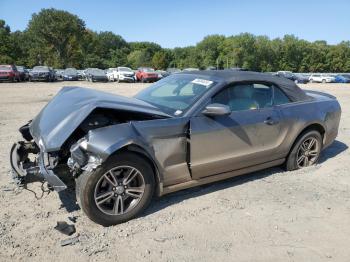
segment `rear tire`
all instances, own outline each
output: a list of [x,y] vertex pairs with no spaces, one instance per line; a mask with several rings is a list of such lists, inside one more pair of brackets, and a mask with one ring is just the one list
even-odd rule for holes
[[[76,180],[76,193],[79,204],[86,215],[93,221],[104,226],[110,226],[125,222],[136,217],[144,211],[150,203],[153,196],[155,185],[153,170],[149,163],[137,154],[127,152],[112,156],[101,166],[97,169],[91,172],[83,172]],[[132,170],[136,170],[137,175],[133,176],[134,178],[127,183],[128,179],[125,177],[131,177]],[[143,190],[143,192],[138,192],[136,197],[133,197],[137,194],[130,193],[133,188],[139,190]]]
[[287,158],[285,166],[286,170],[290,171],[298,169],[316,164],[319,158],[322,146],[322,136],[318,131],[314,130],[307,130],[301,134],[297,139],[292,148]]

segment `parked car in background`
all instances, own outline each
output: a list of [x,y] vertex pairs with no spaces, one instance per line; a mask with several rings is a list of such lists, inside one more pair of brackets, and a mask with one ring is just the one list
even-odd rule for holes
[[63,74],[65,70],[63,69],[54,69],[55,75],[57,80],[63,80]]
[[312,82],[321,83],[331,83],[335,81],[335,77],[325,74],[312,74],[309,78],[309,82],[314,83]]
[[62,74],[62,77],[64,81],[75,81],[79,80],[78,73],[76,69],[74,68],[68,68],[64,70]]
[[278,71],[276,74],[276,76],[283,77],[288,79],[294,81],[296,80],[296,76],[290,71]]
[[186,68],[182,70],[185,72],[195,71],[199,71],[199,69],[197,68]]
[[77,70],[78,78],[80,80],[84,79],[84,70]]
[[43,81],[52,82],[56,80],[56,76],[54,71],[53,69],[48,67],[49,66],[35,66],[31,71],[29,74],[29,81]]
[[239,71],[249,71],[247,69],[243,68],[236,67],[232,67],[231,69],[230,67],[230,70]]
[[98,69],[89,69],[86,73],[87,80],[91,82],[107,82],[108,80],[108,79],[104,70]]
[[162,70],[158,70],[156,71],[158,74],[158,78],[161,79],[170,75],[167,71]]
[[309,77],[303,74],[294,74],[295,78],[294,82],[297,83],[305,84],[309,82]]
[[169,68],[165,71],[167,71],[169,75],[177,73],[180,73],[182,71],[180,69],[176,68]]
[[109,81],[126,82],[135,82],[135,74],[133,70],[127,67],[118,67],[116,68],[110,68],[108,69],[106,74],[108,78]]
[[209,66],[205,69],[208,70],[217,70],[217,68],[213,66]]
[[20,80],[23,81],[28,81],[29,79],[29,71],[23,66],[16,66],[18,73],[19,71]]
[[350,77],[349,75],[345,75],[344,74],[340,75],[336,75],[335,78],[335,83],[350,83]]
[[83,71],[83,75],[85,80],[89,81],[88,77],[91,71],[99,68],[87,68]]
[[136,77],[138,81],[145,82],[154,82],[158,80],[159,78],[158,73],[152,68],[145,67],[141,67],[140,69],[139,67],[136,73]]
[[109,81],[116,81],[117,77],[117,68],[108,68],[106,71],[106,75]]
[[3,81],[12,81],[10,82],[20,81],[20,74],[17,69],[15,65],[0,65],[0,80]]

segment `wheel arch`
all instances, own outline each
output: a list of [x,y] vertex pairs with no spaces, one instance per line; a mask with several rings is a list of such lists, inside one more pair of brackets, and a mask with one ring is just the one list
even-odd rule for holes
[[[320,123],[315,122],[317,123],[312,123],[307,125],[299,134],[296,139],[302,134],[306,132],[306,131],[313,130],[317,131],[321,134],[323,141],[325,136],[326,131],[325,127]],[[321,142],[324,143],[324,141]]]
[[163,189],[163,180],[161,174],[162,174],[160,170],[159,166],[156,161],[146,149],[139,145],[135,143],[129,143],[117,149],[109,155],[107,159],[104,161],[108,161],[108,158],[117,154],[119,154],[125,152],[130,152],[136,154],[147,162],[149,163],[153,170],[155,180],[156,184],[156,188],[155,192],[159,197],[162,193]]
[[325,128],[321,123],[315,122],[314,123],[310,123],[305,126],[298,134],[295,138],[290,148],[289,147],[288,157],[298,140],[305,132],[313,130],[317,131],[321,134],[322,140],[322,146],[323,146],[325,138],[325,132],[326,132]]

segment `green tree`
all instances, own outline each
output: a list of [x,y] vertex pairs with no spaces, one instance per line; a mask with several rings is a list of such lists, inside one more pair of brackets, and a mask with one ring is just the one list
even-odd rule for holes
[[302,72],[350,72],[350,41],[342,42],[336,45],[330,45],[323,41],[308,42],[291,35],[286,35],[282,38],[271,39],[265,36],[256,36],[249,33],[245,33],[226,37],[222,35],[208,35],[195,46],[179,47],[171,49],[165,49],[153,42],[127,42],[119,35],[109,32],[95,32],[86,28],[84,21],[75,15],[64,11],[53,9],[43,9],[38,13],[33,15],[25,31],[10,32],[10,28],[4,21],[0,19],[0,63],[12,63],[30,66],[44,64],[55,67],[95,67],[104,68],[128,65],[134,68],[142,66],[152,66],[158,69],[164,69],[168,67],[176,67],[181,69],[189,67],[205,68],[209,66],[216,66],[220,68],[233,67],[242,67],[250,70],[261,71],[271,71],[286,70]]
[[6,24],[4,20],[0,20],[0,63],[5,63],[3,64],[11,63],[13,62],[13,58],[10,56],[11,48],[10,31],[10,27],[7,25]]
[[136,51],[132,51],[127,57],[128,65],[132,67],[133,68],[144,67],[151,66],[151,58],[149,53],[145,50],[134,50]]
[[201,64],[200,65],[201,68],[206,68],[210,66],[216,66],[219,62],[222,68],[223,58],[219,59],[220,53],[222,53],[222,44],[225,39],[225,37],[221,35],[209,35],[211,36],[207,36],[201,41],[196,45],[196,51],[200,57]]
[[28,35],[31,41],[31,45],[29,50],[30,62],[32,64],[48,64],[56,67],[77,66],[81,63],[82,55],[80,44],[85,31],[85,22],[78,17],[68,12],[54,9],[43,9],[37,14],[33,14],[27,28]]
[[121,65],[125,65],[127,60],[127,55],[129,52],[129,46],[125,40],[122,37],[111,32],[101,32],[95,35],[96,40],[95,45],[93,51],[102,61],[102,68],[115,67]]
[[162,51],[158,51],[153,55],[152,62],[152,66],[156,69],[166,69],[168,67],[169,63],[169,58],[166,52]]

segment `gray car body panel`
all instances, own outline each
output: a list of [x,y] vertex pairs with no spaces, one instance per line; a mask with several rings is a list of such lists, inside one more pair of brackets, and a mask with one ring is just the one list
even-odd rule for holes
[[165,186],[190,180],[191,178],[187,164],[187,134],[188,118],[170,118],[168,119],[163,119],[143,121],[134,121],[127,123],[116,125],[106,127],[90,131],[87,136],[88,144],[87,152],[88,151],[101,157],[103,162],[111,155],[117,151],[131,145],[135,147],[128,150],[136,150],[135,146],[143,151],[150,160],[155,164],[159,179]]
[[[212,177],[222,178],[264,168],[282,163],[287,156],[295,140],[305,128],[316,123],[324,129],[324,136],[323,147],[327,146],[334,140],[337,135],[341,112],[339,104],[335,98],[329,95],[318,92],[305,93],[291,81],[268,75],[248,72],[230,72],[235,76],[223,77],[210,70],[210,74],[197,73],[207,79],[215,79],[217,84],[196,101],[184,115],[179,117],[171,117],[150,104],[134,98],[126,98],[83,88],[64,88],[40,113],[33,121],[30,126],[31,133],[36,141],[41,140],[47,152],[58,150],[73,131],[96,107],[111,108],[157,115],[165,117],[161,119],[128,122],[92,130],[87,135],[87,151],[100,157],[102,162],[107,160],[109,156],[120,150],[134,150],[145,155],[154,165],[158,178],[161,195],[163,186],[173,189],[163,191],[168,192],[195,185],[194,181],[213,181]],[[279,86],[284,85],[283,90],[287,89],[290,94],[295,86],[296,92],[289,103],[265,109],[238,111],[226,116],[209,117],[201,113],[210,102],[210,98],[228,84],[245,81],[258,82],[268,82]],[[277,122],[270,126],[263,122],[270,116]]]

